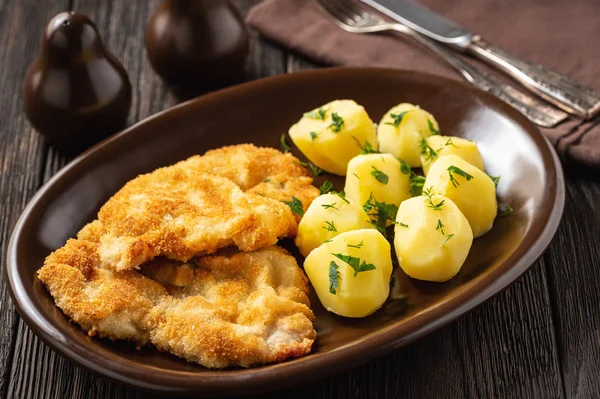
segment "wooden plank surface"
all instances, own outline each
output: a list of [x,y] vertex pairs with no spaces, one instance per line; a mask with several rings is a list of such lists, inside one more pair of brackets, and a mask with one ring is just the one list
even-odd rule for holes
[[[542,260],[507,290],[462,319],[407,347],[357,368],[323,379],[312,384],[261,397],[320,398],[338,397],[349,398],[512,397],[517,398],[600,397],[600,278],[596,270],[600,256],[600,182],[573,178],[568,185],[568,206],[559,234]],[[0,255],[3,263],[7,238],[19,212],[38,187],[69,160],[46,146],[24,119],[20,96],[20,85],[26,69],[37,51],[43,26],[53,14],[68,7],[68,3],[45,0],[43,8],[35,1],[0,0],[0,86],[7,95],[0,97],[0,237]],[[111,382],[82,370],[61,358],[39,341],[16,315],[8,299],[4,283],[0,279],[0,398],[129,398],[148,397],[146,393]],[[107,45],[123,63],[129,74],[133,87],[133,102],[129,122],[136,121],[174,104],[175,100],[147,63],[143,46],[143,37],[147,19],[159,1],[114,1],[77,0],[72,7],[86,14],[95,21]],[[254,35],[247,73],[249,79],[313,68],[312,64]],[[239,0],[237,4],[246,9],[254,2]]]
[[600,181],[573,176],[567,179],[567,193],[564,217],[556,237],[543,258],[548,266],[549,289],[552,295],[555,325],[558,339],[559,359],[561,365],[566,397],[573,398],[600,398]]
[[[44,26],[51,16],[66,7],[69,1],[55,1],[43,7],[35,7],[33,1],[9,0],[1,0],[0,5],[0,84],[1,90],[0,103],[0,262],[3,269],[7,241],[11,230],[26,202],[34,193],[41,183],[45,149],[44,141],[34,132],[24,117],[21,99],[21,83],[25,75],[27,66],[35,59]],[[10,301],[2,273],[0,277],[0,396],[6,396],[17,328],[18,317]]]

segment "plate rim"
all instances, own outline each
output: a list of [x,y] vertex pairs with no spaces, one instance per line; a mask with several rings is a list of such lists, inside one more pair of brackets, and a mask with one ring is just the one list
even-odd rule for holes
[[[8,291],[16,310],[36,336],[57,353],[88,371],[137,388],[174,394],[222,394],[224,384],[231,384],[229,393],[263,392],[287,387],[315,379],[315,369],[319,369],[322,377],[360,365],[391,350],[405,345],[469,313],[511,285],[540,258],[554,237],[562,218],[565,200],[565,184],[562,166],[554,148],[539,129],[518,112],[491,95],[463,82],[413,70],[360,67],[336,67],[311,70],[262,78],[203,95],[158,112],[133,124],[122,131],[102,141],[75,158],[43,184],[24,208],[13,229],[7,247],[4,274]],[[79,163],[108,145],[135,131],[141,126],[199,102],[204,102],[229,94],[255,89],[266,84],[277,86],[279,82],[303,77],[334,74],[342,71],[346,73],[390,73],[408,76],[418,75],[434,83],[457,86],[488,99],[499,107],[510,110],[510,117],[537,134],[544,146],[535,145],[543,155],[545,149],[549,154],[554,171],[556,196],[545,225],[530,247],[514,263],[510,270],[504,271],[497,276],[492,273],[481,277],[481,281],[469,284],[460,292],[430,311],[412,316],[411,325],[418,325],[405,335],[397,334],[404,324],[392,323],[361,338],[321,356],[314,365],[310,355],[277,364],[254,368],[229,371],[203,371],[201,375],[191,372],[171,371],[161,372],[161,382],[144,375],[143,369],[129,366],[115,367],[105,367],[87,353],[80,353],[78,348],[73,349],[68,343],[60,340],[61,331],[44,322],[44,312],[37,309],[32,298],[26,295],[19,277],[16,250],[18,241],[22,238],[23,228],[31,213],[54,184]],[[294,373],[295,379],[280,379],[283,374]],[[257,390],[256,379],[263,382]],[[485,282],[495,277],[502,277],[492,282]]]

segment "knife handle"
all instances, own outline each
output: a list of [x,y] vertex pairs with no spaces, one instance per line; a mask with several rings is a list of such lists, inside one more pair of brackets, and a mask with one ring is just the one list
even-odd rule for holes
[[591,89],[582,85],[568,77],[546,67],[523,60],[487,42],[478,36],[474,36],[467,49],[472,54],[506,73],[536,94],[566,111],[581,118],[588,119],[600,112],[600,96]]

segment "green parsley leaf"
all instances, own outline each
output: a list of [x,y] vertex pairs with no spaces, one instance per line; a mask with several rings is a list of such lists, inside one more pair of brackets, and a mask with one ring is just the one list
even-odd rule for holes
[[334,204],[322,204],[321,206],[325,209],[331,209],[338,210],[340,209],[336,208],[336,203],[332,203]]
[[339,266],[333,261],[330,262],[329,273],[329,291],[330,293],[335,295],[339,286],[339,281],[341,278],[340,274],[338,270]]
[[425,181],[425,177],[418,175],[411,171],[410,176],[410,192],[412,196],[417,196],[421,195],[423,186],[424,186]]
[[446,240],[444,242],[442,246],[445,246],[446,244],[455,234],[450,234],[446,236]]
[[346,245],[349,247],[355,248],[359,249],[362,248],[363,244],[364,244],[362,240],[360,243],[355,245],[349,244]]
[[332,112],[332,123],[327,127],[334,133],[339,133],[344,125],[344,119],[334,112],[333,114]]
[[401,222],[393,222],[396,224],[402,227],[406,228],[410,227],[408,225]]
[[327,180],[323,182],[320,187],[320,192],[321,194],[325,194],[331,191],[333,187],[333,183],[331,181]]
[[336,195],[338,196],[344,201],[348,204],[350,203],[347,199],[345,195],[344,191],[339,192],[331,191],[331,193]]
[[270,182],[271,181],[270,178],[267,178],[262,181],[264,182]]
[[312,141],[314,141],[318,136],[318,134],[316,132],[312,131],[310,132],[311,140]]
[[434,210],[438,211],[442,210],[442,206],[444,205],[445,201],[445,200],[440,201],[437,205],[432,201],[432,197],[434,193],[431,191],[431,187],[426,190],[425,190],[423,194],[428,197],[427,198],[426,202],[428,203],[428,207]]
[[280,141],[282,149],[282,150],[284,153],[288,153],[290,150],[290,146],[287,144],[286,137],[285,133],[281,135]]
[[420,153],[424,158],[426,162],[430,162],[434,160],[437,156],[437,152],[430,146],[425,138],[423,136],[419,145]]
[[431,133],[432,131],[432,135],[439,135],[440,133],[440,131],[434,127],[434,126],[431,120],[429,118],[428,120],[428,126]]
[[452,146],[456,148],[459,148],[453,143],[451,138],[450,137],[444,145],[444,147],[448,146]]
[[403,160],[398,158],[399,162],[400,162],[401,168],[400,168],[402,173],[410,176],[412,171],[410,165]]
[[360,180],[360,177],[355,173],[353,173],[354,176],[359,180]]
[[494,182],[495,186],[495,188],[497,188],[501,178],[500,174],[499,176],[492,176],[488,174],[488,175],[493,182]]
[[447,170],[449,174],[450,180],[454,187],[456,187],[460,185],[456,179],[454,178],[453,173],[455,173],[458,175],[463,177],[467,181],[473,179],[473,176],[469,174],[461,169],[455,166],[451,166],[447,168]]
[[305,113],[304,112],[304,117],[320,120],[325,120],[327,110],[320,108],[320,109],[313,111]]
[[323,173],[323,169],[322,169],[319,167],[310,162],[309,161],[308,165],[312,171],[315,177],[316,177]]
[[322,226],[322,228],[328,231],[338,232],[335,226],[333,221],[325,221],[325,226]]
[[292,211],[294,213],[298,215],[303,216],[304,214],[303,205],[301,201],[297,198],[293,196],[292,197],[292,201],[281,201],[284,203],[288,205]]
[[378,153],[378,151],[373,148],[370,142],[366,141],[365,141],[364,145],[360,143],[360,142],[356,137],[352,136],[352,137],[355,141],[357,144],[357,146],[361,149],[360,154]]
[[308,167],[308,163],[298,160],[295,160],[294,162],[304,167]]
[[323,244],[328,243],[333,241],[330,239],[323,241]]
[[384,202],[380,202],[375,199],[371,193],[369,199],[363,204],[363,208],[370,218],[370,223],[380,232],[384,235],[386,234],[387,221],[389,220],[394,221],[399,208],[394,204],[388,204]]
[[385,124],[394,126],[395,127],[399,127],[400,124],[405,115],[411,111],[405,111],[399,114],[393,114],[395,113],[390,114],[390,117],[393,118],[393,122],[385,122]]
[[387,185],[389,180],[389,176],[383,172],[372,165],[373,172],[372,170],[371,174],[376,180],[385,185]]
[[445,236],[443,229],[445,227],[441,220],[439,218],[438,221],[436,228],[436,232],[438,229],[441,233],[441,234]]
[[507,205],[509,206],[504,210],[500,210],[498,214],[499,217],[505,217],[513,214],[514,211],[511,205]]
[[344,255],[340,253],[337,254],[333,253],[331,254],[349,265],[354,271],[354,277],[356,277],[358,273],[377,269],[373,264],[369,264],[364,261],[361,262],[360,258],[348,255]]

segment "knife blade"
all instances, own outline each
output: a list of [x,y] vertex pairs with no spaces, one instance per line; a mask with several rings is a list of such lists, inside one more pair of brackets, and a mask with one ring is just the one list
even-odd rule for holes
[[423,6],[408,0],[360,0],[364,3],[372,7],[391,18],[402,23],[416,31],[435,40],[458,48],[464,51],[468,46],[472,39],[474,34],[451,21],[446,19]]
[[476,57],[510,76],[534,93],[565,111],[584,119],[590,119],[596,115],[600,114],[600,94],[569,77],[543,66],[532,63],[518,57],[486,41],[478,35],[473,33],[450,21],[421,5],[409,0],[359,0],[362,2],[398,22],[434,40],[445,44],[459,51],[470,54]]

